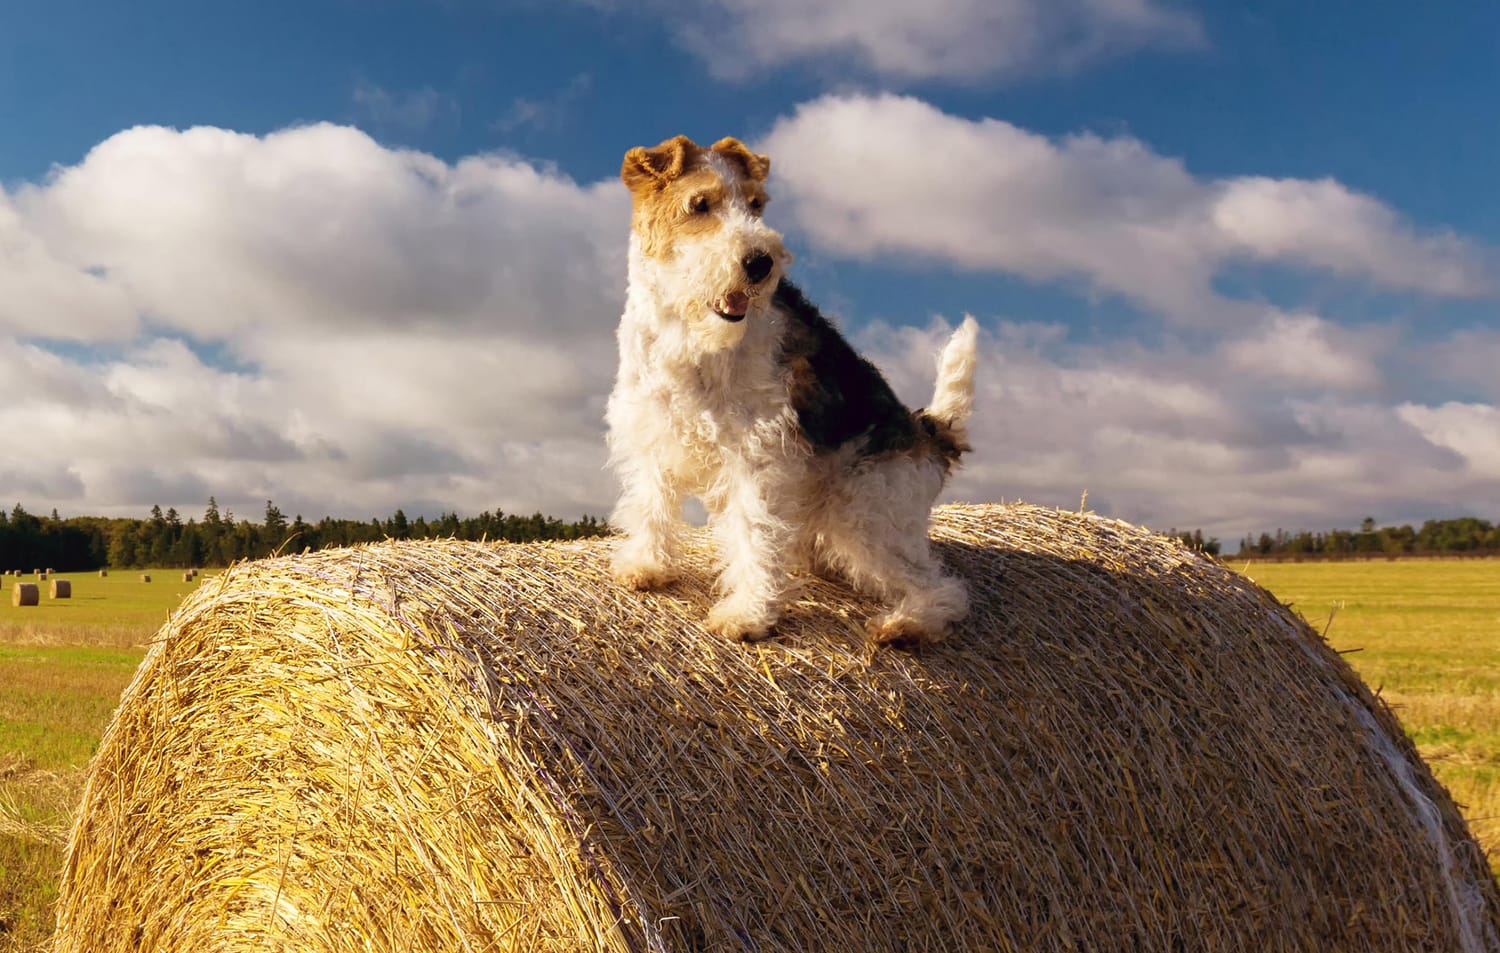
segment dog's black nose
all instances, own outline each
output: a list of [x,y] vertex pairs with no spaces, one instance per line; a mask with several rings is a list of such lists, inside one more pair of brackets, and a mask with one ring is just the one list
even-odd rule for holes
[[754,253],[746,257],[742,263],[745,273],[752,283],[759,283],[769,275],[774,265],[774,261],[771,255],[763,251]]

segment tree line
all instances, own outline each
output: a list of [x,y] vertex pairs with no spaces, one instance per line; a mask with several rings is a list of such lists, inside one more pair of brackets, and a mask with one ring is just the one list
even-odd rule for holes
[[1419,529],[1409,525],[1377,527],[1373,518],[1366,517],[1357,531],[1336,529],[1323,532],[1302,531],[1291,533],[1281,530],[1245,536],[1240,542],[1239,555],[1299,559],[1326,559],[1431,556],[1500,556],[1500,526],[1474,517],[1425,521]]
[[1201,529],[1195,529],[1191,531],[1180,531],[1174,528],[1168,531],[1168,537],[1177,541],[1189,548],[1212,557],[1220,556],[1221,549],[1221,542],[1215,537],[1204,538]]
[[291,521],[268,499],[263,519],[257,523],[220,509],[212,496],[202,519],[182,519],[176,509],[153,506],[149,518],[59,517],[55,509],[47,518],[30,514],[18,503],[8,514],[0,509],[0,571],[48,568],[64,573],[106,568],[183,567],[224,567],[238,560],[391,539],[447,538],[521,542],[602,536],[610,531],[606,522],[588,515],[573,523],[538,513],[527,516],[488,511],[466,519],[450,512],[430,521],[421,516],[410,520],[400,508],[390,518],[363,521],[325,517],[315,523],[305,522],[299,513]]

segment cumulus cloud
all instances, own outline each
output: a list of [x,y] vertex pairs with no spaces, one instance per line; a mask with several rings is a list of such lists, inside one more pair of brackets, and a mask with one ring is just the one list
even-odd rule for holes
[[1435,407],[1404,403],[1396,409],[1401,419],[1419,431],[1429,443],[1449,449],[1463,460],[1462,473],[1466,476],[1492,486],[1500,484],[1500,406],[1457,402],[1447,402]]
[[1232,371],[1251,375],[1286,386],[1316,389],[1367,390],[1377,388],[1383,377],[1372,355],[1383,349],[1383,335],[1359,334],[1314,315],[1272,312],[1262,326],[1249,334],[1229,339],[1220,350],[1220,355]]
[[1416,358],[1428,375],[1451,386],[1457,385],[1468,389],[1476,396],[1500,403],[1500,375],[1496,369],[1500,367],[1500,330],[1484,328],[1460,330],[1419,349]]
[[1014,79],[1023,75],[1063,73],[1144,48],[1185,49],[1205,45],[1203,27],[1196,16],[1158,0],[930,0],[921,4],[900,0],[718,0],[689,6],[660,0],[584,0],[605,7],[643,8],[663,16],[679,42],[700,57],[711,71],[722,78],[745,81],[760,71],[792,63],[823,65],[829,61],[891,81],[943,80],[963,83]]
[[[1372,512],[1392,521],[1417,520],[1462,512],[1494,518],[1500,507],[1500,413],[1494,406],[1394,404],[1340,391],[1288,395],[1253,372],[1226,374],[1221,364],[1187,354],[1141,347],[1108,348],[1073,341],[1053,326],[1003,321],[984,334],[971,438],[976,448],[945,495],[950,500],[1012,499],[1073,509],[1087,492],[1089,508],[1165,530],[1170,527],[1199,528],[1222,539],[1230,550],[1245,533],[1286,528],[1350,527]],[[858,341],[887,374],[902,397],[916,405],[927,402],[934,377],[933,356],[949,332],[950,324],[939,319],[927,328],[869,327]]]
[[1037,280],[1078,280],[1099,291],[1116,294],[1181,322],[1243,321],[1247,311],[1216,293],[1214,279],[1235,262],[1263,260],[1355,277],[1388,289],[1446,295],[1482,295],[1494,289],[1485,265],[1494,253],[1446,232],[1421,235],[1380,202],[1334,183],[1256,178],[1213,180],[1193,176],[1178,159],[1161,156],[1136,139],[1082,134],[1052,139],[996,119],[973,120],[949,115],[918,99],[888,95],[823,96],[779,121],[760,144],[773,158],[778,194],[789,197],[798,227],[821,248],[847,258],[905,257],[1017,274]]
[[1262,177],[1246,177],[1222,181],[1211,211],[1212,225],[1226,238],[1230,252],[1366,278],[1388,286],[1440,295],[1473,296],[1491,291],[1495,288],[1477,249],[1448,230],[1421,236],[1387,207],[1372,197],[1355,193],[1334,180],[1279,180]]
[[[194,515],[213,494],[223,508],[257,519],[268,498],[290,515],[380,516],[447,509],[606,514],[615,490],[604,468],[602,406],[614,374],[614,331],[623,295],[627,196],[615,180],[587,184],[513,157],[479,155],[452,162],[383,146],[355,129],[318,124],[256,137],[213,128],[125,130],[43,181],[0,193],[0,428],[16,437],[0,455],[0,483],[31,509],[141,516],[154,503]],[[1366,514],[1393,520],[1500,511],[1500,422],[1493,402],[1495,334],[1476,329],[1418,348],[1395,327],[1344,326],[1310,308],[1226,298],[1214,283],[1233,262],[1272,262],[1335,274],[1361,291],[1386,286],[1417,294],[1470,294],[1482,287],[1472,263],[1489,253],[1458,237],[1414,228],[1384,204],[1335,184],[1203,179],[1127,136],[1049,139],[1000,121],[961,121],[914,100],[886,96],[819,99],[777,125],[766,142],[795,243],[859,260],[887,254],[1081,285],[1135,301],[1147,336],[1077,338],[1066,326],[974,307],[984,326],[974,446],[949,498],[1016,499],[1074,507],[1085,490],[1095,510],[1158,527],[1200,527],[1229,541],[1262,528],[1353,525]],[[928,402],[944,320],[922,327],[874,326],[849,314],[857,339],[913,406]],[[1463,400],[1403,388],[1398,366],[1470,376]],[[1302,222],[1288,229],[1270,208]]]
[[[1,271],[0,338],[22,342],[0,352],[0,423],[15,433],[52,433],[5,467],[17,486],[51,485],[56,500],[85,496],[96,511],[135,513],[152,502],[197,507],[211,494],[243,511],[270,496],[288,510],[388,513],[406,500],[435,500],[467,512],[496,507],[601,513],[611,496],[601,445],[602,400],[613,370],[613,332],[623,295],[626,197],[609,183],[588,186],[517,159],[483,155],[448,164],[423,153],[386,148],[353,128],[317,124],[258,137],[212,128],[127,130],[98,145],[82,162],[6,196],[0,221],[14,267]],[[567,470],[539,481],[530,468]],[[57,481],[60,465],[77,478]]]

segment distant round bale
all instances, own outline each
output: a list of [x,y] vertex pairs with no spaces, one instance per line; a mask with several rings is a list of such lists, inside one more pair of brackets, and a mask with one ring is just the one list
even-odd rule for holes
[[140,577],[140,581],[144,583],[150,583],[152,580],[151,575],[143,573]]
[[12,590],[12,607],[29,606],[35,606],[39,604],[39,587],[33,583],[17,583]]
[[49,597],[53,599],[64,599],[71,598],[72,593],[70,580],[53,579],[50,584]]
[[190,571],[183,573],[182,582],[192,582],[195,578],[194,574]]
[[61,879],[54,953],[505,950],[1152,951],[1494,951],[1500,943],[1500,894],[1463,819],[1386,708],[1318,634],[1261,588],[1165,538],[1097,517],[1020,505],[942,507],[933,520],[939,555],[972,584],[973,612],[949,641],[911,654],[869,646],[862,622],[879,607],[830,582],[810,581],[768,644],[732,645],[704,633],[714,557],[703,536],[691,537],[682,582],[655,595],[626,591],[609,580],[608,541],[523,545],[397,541],[238,565],[190,597],[162,630],[124,696],[91,766]]
[[108,569],[100,569],[98,572],[98,576],[101,578],[108,577]]

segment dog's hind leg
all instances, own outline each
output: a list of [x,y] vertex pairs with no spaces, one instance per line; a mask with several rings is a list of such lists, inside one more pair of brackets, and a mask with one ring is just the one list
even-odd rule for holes
[[952,624],[968,614],[968,590],[962,581],[947,574],[932,553],[927,533],[931,501],[941,486],[941,471],[928,463],[885,461],[852,477],[842,502],[819,513],[815,534],[818,563],[847,579],[857,589],[892,604],[889,610],[872,618],[866,626],[871,637],[880,644],[941,641]]

